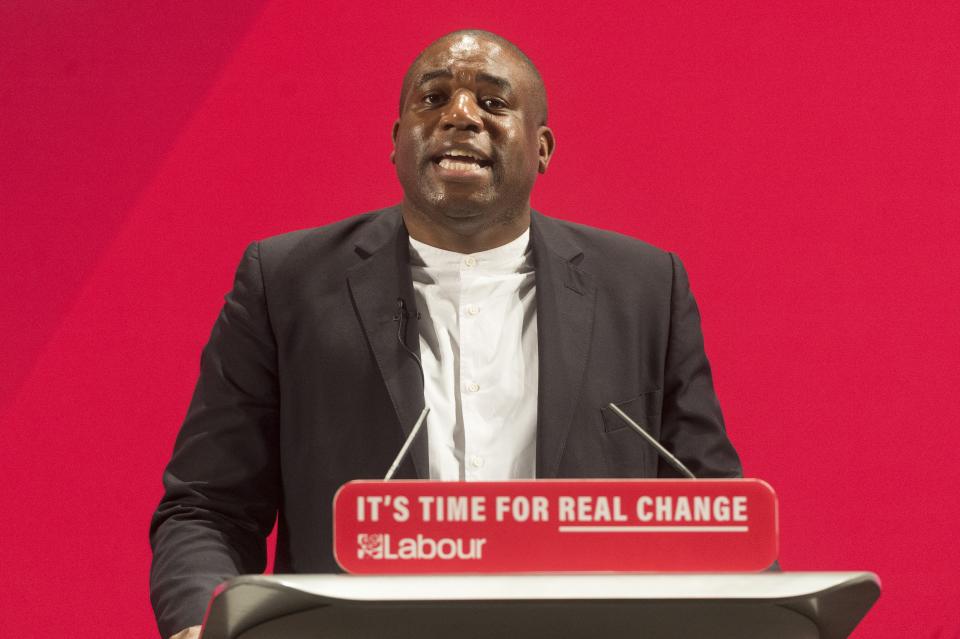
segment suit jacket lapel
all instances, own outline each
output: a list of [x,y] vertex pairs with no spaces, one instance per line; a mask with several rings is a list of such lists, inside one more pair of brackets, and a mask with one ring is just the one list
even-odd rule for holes
[[[348,283],[356,311],[388,391],[405,439],[409,434],[424,405],[424,395],[421,376],[417,363],[401,346],[398,340],[398,299],[404,299],[408,313],[405,340],[408,347],[419,356],[419,334],[415,301],[409,263],[409,240],[397,206],[379,215],[356,244],[356,249],[364,261],[348,270]],[[413,444],[410,452],[417,478],[429,479],[429,463],[426,427],[424,427]],[[402,464],[397,475],[405,474]]]
[[576,265],[583,252],[565,234],[563,228],[551,219],[532,211],[531,218],[531,232],[536,272],[536,292],[539,364],[537,450],[537,477],[542,478],[556,477],[567,437],[583,383],[593,325],[596,290],[591,276]]
[[[531,215],[531,233],[536,271],[539,372],[538,393],[537,476],[541,478],[556,477],[573,414],[580,397],[592,333],[596,292],[591,276],[576,265],[583,251],[565,235],[562,226],[534,211]],[[357,252],[364,260],[349,270],[348,283],[358,317],[362,325],[393,404],[404,438],[408,435],[424,405],[422,380],[416,363],[397,341],[397,298],[404,298],[409,314],[406,330],[406,344],[419,356],[419,334],[409,259],[409,240],[399,211],[396,207],[381,214],[357,243]],[[430,478],[427,433],[425,429],[411,448],[411,455],[417,478]]]

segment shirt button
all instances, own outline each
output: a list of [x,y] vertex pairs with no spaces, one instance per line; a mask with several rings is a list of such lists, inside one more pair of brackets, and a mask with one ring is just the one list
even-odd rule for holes
[[470,464],[475,468],[479,468],[483,467],[484,463],[484,459],[479,456],[475,455],[470,457]]
[[468,386],[468,390],[473,393],[479,392],[480,388],[479,384],[474,382],[475,383],[470,383]]
[[468,314],[472,316],[473,316],[477,315],[480,311],[479,307],[476,305],[470,305],[467,309]]
[[474,267],[477,263],[477,259],[473,256],[467,256],[464,260],[464,264],[469,268],[470,268]]

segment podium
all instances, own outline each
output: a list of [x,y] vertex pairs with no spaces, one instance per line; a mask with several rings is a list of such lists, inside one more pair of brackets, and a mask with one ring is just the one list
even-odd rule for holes
[[871,572],[787,572],[781,573],[662,574],[383,575],[307,575],[241,576],[223,584],[212,599],[201,639],[376,639],[490,638],[555,639],[626,637],[641,639],[692,638],[730,639],[734,638],[831,639],[847,637],[880,595],[879,579]]

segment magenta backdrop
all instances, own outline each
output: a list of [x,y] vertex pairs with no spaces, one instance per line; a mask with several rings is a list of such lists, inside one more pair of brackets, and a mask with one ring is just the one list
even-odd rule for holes
[[3,542],[0,546],[0,605],[4,636],[148,636],[155,633],[147,596],[148,520],[161,492],[159,478],[194,384],[200,353],[245,244],[258,237],[323,223],[399,201],[400,191],[388,160],[390,129],[404,67],[426,42],[455,27],[486,27],[516,41],[539,64],[548,86],[559,151],[534,192],[534,205],[549,214],[629,233],[678,253],[686,262],[703,314],[707,346],[731,435],[750,475],[767,479],[781,495],[783,567],[790,570],[876,570],[885,592],[855,637],[953,637],[960,630],[957,478],[960,272],[960,8],[956,2],[539,3],[330,3],[251,0],[198,3],[7,1],[0,5],[0,215],[7,266],[2,279],[0,393]]

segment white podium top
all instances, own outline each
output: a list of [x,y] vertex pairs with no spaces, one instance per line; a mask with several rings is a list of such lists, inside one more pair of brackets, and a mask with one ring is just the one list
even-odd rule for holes
[[305,639],[314,637],[361,639],[428,639],[451,636],[455,629],[470,628],[466,637],[521,636],[530,639],[578,639],[599,637],[640,636],[652,639],[700,636],[722,639],[776,635],[779,639],[839,639],[847,637],[880,594],[878,576],[868,572],[789,572],[785,573],[661,574],[540,574],[372,576],[339,574],[244,576],[232,579],[218,588],[208,612],[202,639]]
[[667,600],[686,599],[782,599],[807,596],[851,582],[871,581],[880,586],[876,574],[865,572],[787,572],[783,573],[668,574],[614,574],[430,575],[381,576],[336,574],[312,575],[277,575],[269,577],[272,583],[324,598],[338,600],[399,602],[404,601],[459,601],[649,599]]

